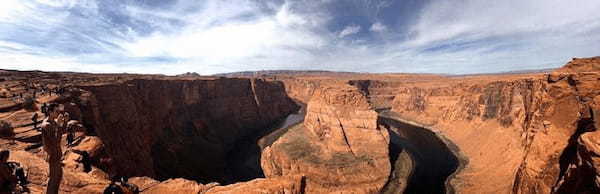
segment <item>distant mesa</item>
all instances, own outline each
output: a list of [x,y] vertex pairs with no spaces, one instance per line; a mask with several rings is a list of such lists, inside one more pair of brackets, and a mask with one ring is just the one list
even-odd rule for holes
[[186,72],[186,73],[175,75],[178,77],[201,77],[201,75],[195,72]]
[[357,72],[354,72],[324,71],[320,70],[265,70],[261,71],[247,71],[235,72],[227,73],[215,74],[212,76],[234,77],[259,77],[263,76],[282,75],[333,75],[331,74],[340,75],[345,74],[352,75],[361,74]]

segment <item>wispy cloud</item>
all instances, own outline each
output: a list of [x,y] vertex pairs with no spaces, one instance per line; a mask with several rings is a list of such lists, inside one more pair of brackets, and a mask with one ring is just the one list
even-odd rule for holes
[[338,36],[341,38],[345,37],[346,36],[358,33],[360,31],[361,27],[357,25],[350,25],[348,26],[347,26],[340,32]]
[[190,0],[168,1],[150,0],[140,1],[96,0],[2,0],[0,4],[0,68],[106,72],[131,72],[175,74],[190,71],[206,74],[235,71],[271,69],[318,69],[372,72],[412,72],[457,73],[493,72],[523,69],[556,67],[571,58],[599,55],[600,45],[600,0],[582,0],[575,3],[557,0],[509,1],[487,1],[465,0],[449,2],[440,0],[419,1],[329,0],[304,1],[300,0],[237,1],[231,0],[194,1]]
[[377,23],[372,24],[370,28],[370,31],[377,32],[382,32],[387,30],[387,27],[383,24],[379,22],[375,22]]

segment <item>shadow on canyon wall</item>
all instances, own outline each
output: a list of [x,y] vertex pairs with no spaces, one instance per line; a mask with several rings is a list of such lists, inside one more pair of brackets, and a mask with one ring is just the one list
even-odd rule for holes
[[258,178],[265,178],[261,165],[261,154],[263,149],[274,142],[280,137],[287,132],[288,128],[302,122],[305,116],[305,105],[300,104],[301,108],[295,113],[289,115],[280,121],[276,123],[271,127],[261,131],[260,133],[252,134],[240,141],[236,143],[232,151],[227,154],[227,158],[228,174],[232,175],[228,181],[220,184],[231,184],[239,182],[249,181]]
[[[427,129],[387,117],[380,117],[380,123],[382,123],[389,129],[390,139],[390,158],[392,166],[392,177],[402,175],[406,177],[405,186],[399,186],[395,183],[390,182],[384,189],[384,193],[397,193],[400,188],[404,187],[404,193],[453,193],[452,188],[446,188],[446,182],[451,175],[459,168],[460,162],[459,158],[454,153],[458,150],[453,150],[441,139],[433,132]],[[405,153],[410,157],[403,156]],[[411,172],[407,170],[412,167]]]

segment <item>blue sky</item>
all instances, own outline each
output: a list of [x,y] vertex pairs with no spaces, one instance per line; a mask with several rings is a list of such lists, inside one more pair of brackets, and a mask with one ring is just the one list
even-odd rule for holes
[[600,1],[596,0],[504,0],[500,1],[464,0],[228,0],[0,0],[0,69],[40,70],[51,71],[113,72],[177,74],[187,72],[206,74],[240,71],[284,69],[297,70],[320,70],[374,72],[450,73],[454,74],[498,72],[559,67],[574,57],[600,56]]

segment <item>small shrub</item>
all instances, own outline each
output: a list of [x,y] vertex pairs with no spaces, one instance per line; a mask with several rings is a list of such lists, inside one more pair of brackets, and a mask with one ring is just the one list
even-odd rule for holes
[[0,121],[0,137],[10,137],[14,135],[14,130],[12,126],[9,122],[1,120]]

